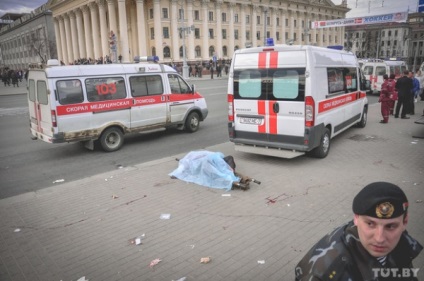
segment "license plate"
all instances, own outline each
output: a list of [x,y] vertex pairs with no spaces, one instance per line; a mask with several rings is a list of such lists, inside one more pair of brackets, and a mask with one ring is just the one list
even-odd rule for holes
[[257,125],[261,125],[262,121],[262,118],[246,117],[240,117],[239,121],[240,121],[241,124],[248,124]]

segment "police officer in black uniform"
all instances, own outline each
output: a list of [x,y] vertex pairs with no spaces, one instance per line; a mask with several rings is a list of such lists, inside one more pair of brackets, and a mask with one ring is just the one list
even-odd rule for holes
[[337,280],[350,281],[409,280],[417,280],[419,268],[413,268],[412,261],[420,253],[423,247],[405,231],[408,220],[408,201],[404,192],[396,185],[386,182],[376,182],[368,185],[357,194],[353,201],[354,220],[336,229],[324,237],[312,247],[295,268],[296,281]]

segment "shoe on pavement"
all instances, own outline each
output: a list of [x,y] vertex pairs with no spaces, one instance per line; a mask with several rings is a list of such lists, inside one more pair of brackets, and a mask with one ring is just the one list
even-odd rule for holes
[[401,117],[401,119],[410,119],[410,117],[408,116],[405,116]]
[[384,124],[389,123],[387,122],[383,120],[382,120],[378,123],[380,123]]
[[399,118],[399,116],[397,115],[395,115],[394,118]]

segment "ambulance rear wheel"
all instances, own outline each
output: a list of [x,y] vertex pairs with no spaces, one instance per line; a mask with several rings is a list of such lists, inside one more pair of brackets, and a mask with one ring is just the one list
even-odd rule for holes
[[119,128],[113,127],[111,127],[104,131],[100,137],[99,141],[101,146],[104,151],[108,152],[112,152],[120,149],[122,146],[124,142],[124,137],[122,132]]
[[312,152],[312,156],[318,158],[325,158],[328,154],[330,149],[330,145],[331,139],[330,130],[327,128],[326,127],[321,137],[319,146],[315,148]]
[[185,128],[188,132],[192,133],[197,131],[198,130],[200,125],[200,120],[199,115],[197,112],[193,112],[191,113],[190,113],[186,120],[185,124]]

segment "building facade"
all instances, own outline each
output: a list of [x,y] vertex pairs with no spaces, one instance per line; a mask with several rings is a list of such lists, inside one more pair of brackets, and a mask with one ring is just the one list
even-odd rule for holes
[[349,10],[345,3],[336,6],[329,0],[127,0],[50,0],[47,4],[52,12],[59,60],[67,64],[73,63],[77,60],[83,58],[99,59],[108,56],[113,57],[111,31],[116,37],[117,55],[122,57],[122,62],[130,62],[136,54],[142,56],[157,55],[162,62],[182,62],[185,53],[187,61],[211,60],[214,56],[220,59],[230,59],[235,49],[264,45],[265,38],[273,37],[275,43],[311,44],[320,46],[333,45],[342,45],[344,40],[344,28],[310,29],[312,21],[344,18]]
[[[0,68],[8,68],[16,70],[23,70],[27,68],[29,63],[43,63],[53,57],[57,57],[55,34],[53,27],[52,12],[47,9],[45,4],[29,14],[15,16],[14,21],[7,21],[0,27]],[[8,17],[7,14],[2,17]]]
[[357,26],[347,26],[345,32],[345,37],[344,48],[353,52],[359,58],[377,58],[386,60],[391,59],[395,59],[405,61],[411,70],[417,68],[424,60],[424,13],[410,13],[406,23],[393,23],[377,24]]

